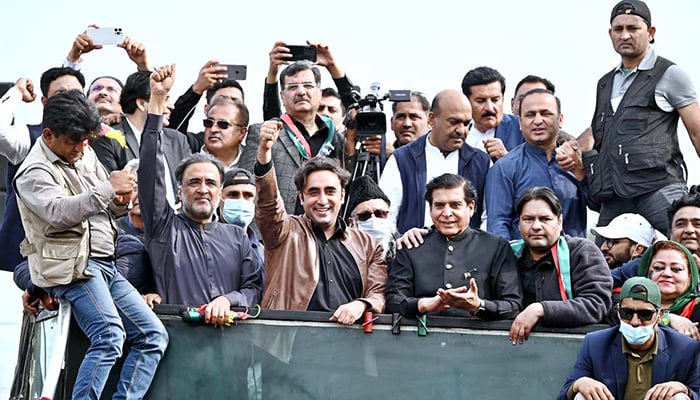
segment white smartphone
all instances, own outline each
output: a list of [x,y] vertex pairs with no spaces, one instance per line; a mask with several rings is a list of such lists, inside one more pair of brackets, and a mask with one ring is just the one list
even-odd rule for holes
[[87,29],[87,34],[92,38],[94,45],[113,45],[120,44],[124,41],[124,37],[123,32],[121,28],[108,27],[110,28],[91,28]]

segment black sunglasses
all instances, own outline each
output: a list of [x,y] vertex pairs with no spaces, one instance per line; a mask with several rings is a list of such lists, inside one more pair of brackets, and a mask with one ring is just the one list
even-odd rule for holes
[[657,311],[658,310],[651,310],[645,309],[639,310],[628,308],[619,308],[620,318],[624,320],[631,320],[636,313],[640,320],[645,321],[649,321],[653,318]]
[[240,126],[240,125],[232,123],[228,121],[224,120],[216,120],[216,121],[210,118],[206,118],[208,119],[203,119],[203,124],[205,128],[212,128],[215,123],[219,129],[225,130],[229,128],[234,125],[236,126]]
[[372,217],[372,215],[373,215],[378,218],[382,218],[383,219],[388,217],[389,211],[381,210],[376,210],[373,212],[368,211],[355,214],[355,217],[360,221],[366,221]]

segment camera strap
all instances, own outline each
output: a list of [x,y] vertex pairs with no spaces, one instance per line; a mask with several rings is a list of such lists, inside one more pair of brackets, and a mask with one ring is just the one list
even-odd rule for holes
[[[283,122],[286,129],[285,130],[291,139],[295,144],[299,152],[305,161],[313,157],[310,146],[297,126],[291,116],[285,113],[280,117]],[[333,148],[331,141],[334,133],[334,128],[332,124],[329,128],[329,132],[327,137],[319,150],[318,155],[328,156]]]

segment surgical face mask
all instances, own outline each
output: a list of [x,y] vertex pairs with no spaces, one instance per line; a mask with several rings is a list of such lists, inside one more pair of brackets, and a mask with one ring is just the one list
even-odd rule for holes
[[395,230],[395,227],[390,218],[380,218],[372,217],[364,221],[355,221],[355,226],[359,229],[369,234],[377,240],[381,242],[385,241]]
[[628,344],[635,345],[640,345],[645,343],[653,337],[655,324],[644,326],[635,327],[622,321],[621,321],[620,325],[619,330],[624,337]]
[[224,220],[228,223],[237,225],[241,227],[245,227],[251,223],[254,217],[255,209],[255,203],[241,199],[225,199],[222,214]]

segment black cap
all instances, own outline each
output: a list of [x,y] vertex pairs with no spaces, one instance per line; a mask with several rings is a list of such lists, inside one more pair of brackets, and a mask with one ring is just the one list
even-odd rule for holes
[[[618,15],[627,14],[637,15],[643,19],[647,25],[648,28],[651,28],[651,14],[647,4],[640,0],[623,0],[615,5],[611,13],[610,23],[612,24],[613,19]],[[650,42],[653,44],[655,40],[652,38]]]
[[250,184],[255,186],[255,179],[252,173],[246,169],[240,168],[233,168],[225,172],[224,178],[223,187],[225,187],[236,184]]
[[363,175],[353,181],[351,186],[347,206],[348,215],[362,202],[374,199],[382,199],[390,206],[390,200],[373,180],[368,175]]
[[644,19],[648,27],[651,27],[651,15],[650,11],[648,7],[643,1],[639,0],[622,0],[614,6],[611,15],[610,21],[611,23],[616,16],[624,14],[629,14],[636,15]]

